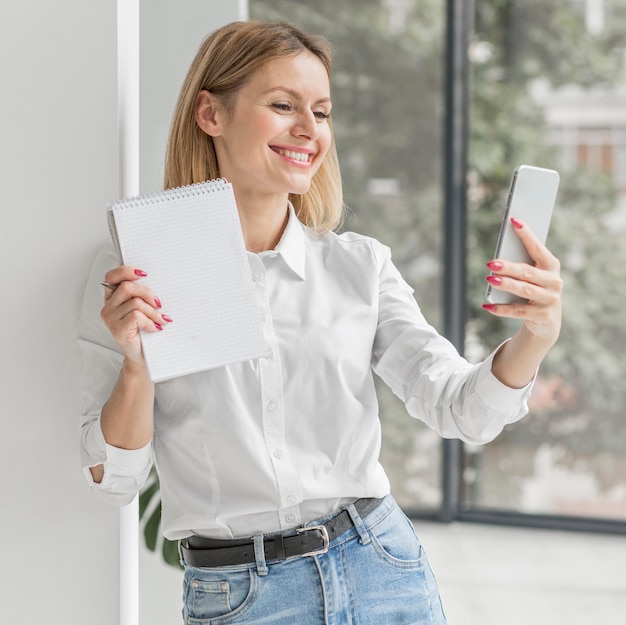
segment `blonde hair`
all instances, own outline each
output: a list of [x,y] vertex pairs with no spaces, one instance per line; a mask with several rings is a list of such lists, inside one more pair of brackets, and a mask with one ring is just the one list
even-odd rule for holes
[[[207,90],[219,98],[226,108],[231,110],[238,92],[262,65],[271,59],[297,54],[307,49],[317,56],[323,64],[330,78],[332,66],[332,55],[330,45],[324,38],[308,34],[288,22],[264,22],[252,20],[245,22],[235,22],[218,29],[203,41],[189,69],[181,89],[171,125],[165,163],[164,188],[168,188],[186,185],[220,177],[219,166],[212,138],[200,129],[195,119],[196,100],[200,91]],[[333,138],[328,153],[312,180],[309,190],[301,195],[289,194],[300,221],[319,232],[336,229],[343,219],[343,200],[341,179],[335,143]]]

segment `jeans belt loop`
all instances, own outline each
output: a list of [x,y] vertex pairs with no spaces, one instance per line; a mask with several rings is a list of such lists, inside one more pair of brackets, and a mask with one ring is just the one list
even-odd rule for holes
[[360,542],[362,545],[366,545],[370,543],[370,536],[368,531],[364,523],[355,506],[351,502],[346,508],[346,510],[350,516],[353,523],[360,537]]
[[265,553],[264,535],[262,533],[258,533],[253,536],[255,557],[258,575],[263,576],[268,575],[268,567],[266,562]]

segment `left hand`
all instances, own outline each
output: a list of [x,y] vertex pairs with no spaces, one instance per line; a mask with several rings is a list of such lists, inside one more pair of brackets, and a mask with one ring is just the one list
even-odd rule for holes
[[535,262],[535,266],[523,263],[516,263],[502,259],[495,259],[486,264],[493,273],[486,278],[493,287],[511,293],[527,300],[527,303],[502,304],[485,304],[482,308],[497,316],[515,318],[524,320],[524,325],[531,334],[552,344],[556,341],[560,332],[563,283],[560,274],[560,262],[537,238],[528,226],[520,220],[512,220],[514,229],[531,257]]

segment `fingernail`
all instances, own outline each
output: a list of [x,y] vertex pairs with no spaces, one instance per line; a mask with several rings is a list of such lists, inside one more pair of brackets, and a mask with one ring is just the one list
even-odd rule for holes
[[162,329],[163,331],[163,328],[159,323],[155,322],[154,323],[154,324],[157,330],[161,331]]
[[154,302],[157,308],[161,308],[162,306],[161,302],[158,297],[155,297],[154,300]]
[[498,276],[492,275],[486,277],[486,279],[490,284],[494,285],[498,285],[502,283],[502,279]]
[[488,311],[495,311],[496,309],[496,305],[494,304],[484,304],[482,305],[483,309],[484,309]]
[[516,218],[512,217],[511,220],[511,222],[515,228],[519,229],[523,228],[523,226],[522,222],[518,221]]
[[165,314],[160,315],[162,316],[163,320],[169,323],[170,323],[174,320],[172,318]]
[[503,268],[503,264],[501,262],[497,261],[491,261],[487,263],[486,262],[486,266],[492,270],[497,271],[501,270]]
[[135,269],[134,272],[135,275],[140,277],[144,277],[148,275],[147,272],[144,271],[140,269]]

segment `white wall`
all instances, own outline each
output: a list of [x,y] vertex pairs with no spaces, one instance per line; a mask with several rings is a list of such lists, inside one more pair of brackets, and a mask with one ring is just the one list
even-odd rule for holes
[[219,26],[244,17],[247,13],[247,0],[141,0],[140,23],[140,103],[141,108],[140,129],[140,190],[147,192],[160,187],[162,179],[164,148],[172,113],[179,90],[187,70],[203,38]]
[[[0,489],[0,623],[27,625],[43,622],[53,625],[110,625],[118,623],[118,511],[92,497],[80,472],[78,451],[79,363],[75,340],[82,289],[93,257],[107,234],[103,207],[118,194],[116,35],[116,5],[115,1],[51,0],[3,1],[0,6],[0,185],[2,191],[0,231]],[[142,29],[150,28],[152,35],[143,31],[143,111],[148,94],[169,110],[182,75],[173,76],[188,63],[203,34],[239,15],[239,0],[142,0]],[[160,183],[161,145],[171,110],[141,126],[142,188]],[[160,580],[158,573],[142,601],[142,622],[154,624],[178,622],[180,609],[171,618],[159,608]],[[176,29],[176,36],[147,56],[164,24]],[[154,616],[148,616],[146,604],[154,608]],[[150,59],[161,61],[149,69]],[[170,52],[178,61],[169,63]],[[173,590],[178,602],[180,589]]]
[[2,192],[0,230],[0,416],[2,433],[0,437],[0,622],[15,625],[36,623],[110,625],[117,620],[117,512],[94,500],[79,469],[78,448],[79,378],[75,340],[77,313],[87,272],[103,233],[102,208],[117,191],[116,98],[116,30],[114,2],[76,0],[15,2],[3,1],[0,10],[0,188]]

